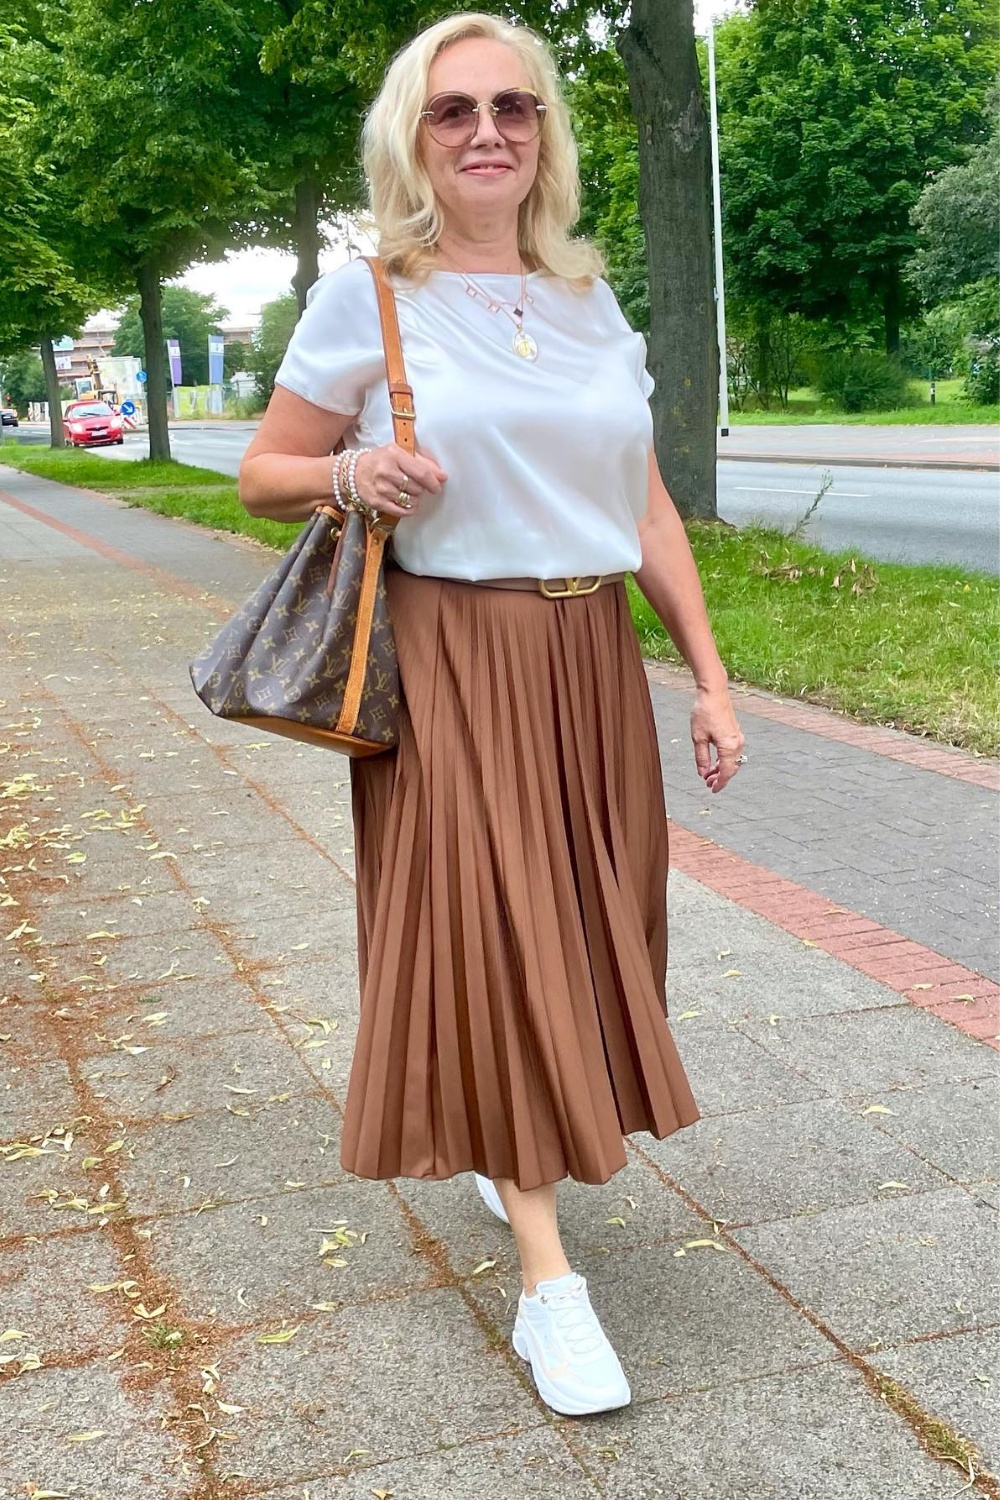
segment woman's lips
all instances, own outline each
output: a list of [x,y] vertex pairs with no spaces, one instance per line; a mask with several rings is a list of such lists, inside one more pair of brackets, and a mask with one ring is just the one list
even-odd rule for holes
[[494,163],[492,164],[474,164],[462,169],[464,172],[482,175],[499,175],[512,169],[505,163]]

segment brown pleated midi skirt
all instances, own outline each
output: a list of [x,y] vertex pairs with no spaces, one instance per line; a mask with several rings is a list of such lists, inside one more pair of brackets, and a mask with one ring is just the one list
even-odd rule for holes
[[601,1184],[626,1163],[623,1136],[644,1130],[662,1138],[700,1117],[666,1020],[668,838],[659,757],[649,693],[623,584],[607,584],[590,596],[553,601],[535,593],[415,576],[390,567],[386,577],[405,702],[397,751],[351,763],[358,901],[360,1022],[347,1096],[341,1153],[342,1167],[364,1178],[445,1178],[466,1171],[513,1179],[523,1191],[569,1176]]

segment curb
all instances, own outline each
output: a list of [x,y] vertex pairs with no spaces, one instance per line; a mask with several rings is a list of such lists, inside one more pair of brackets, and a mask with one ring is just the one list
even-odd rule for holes
[[915,458],[894,456],[885,458],[866,456],[847,457],[840,455],[774,454],[753,452],[717,451],[717,461],[795,465],[817,465],[882,468],[969,472],[1000,472],[1000,462],[989,461]]

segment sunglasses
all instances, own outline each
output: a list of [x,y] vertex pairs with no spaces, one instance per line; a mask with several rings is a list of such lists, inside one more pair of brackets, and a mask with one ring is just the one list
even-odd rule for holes
[[476,102],[471,96],[457,92],[442,93],[431,99],[418,118],[426,121],[431,137],[446,147],[462,147],[470,142],[477,131],[480,109],[485,105],[490,111],[500,134],[510,143],[523,143],[535,138],[539,134],[546,107],[531,90],[509,89],[496,94],[493,99]]

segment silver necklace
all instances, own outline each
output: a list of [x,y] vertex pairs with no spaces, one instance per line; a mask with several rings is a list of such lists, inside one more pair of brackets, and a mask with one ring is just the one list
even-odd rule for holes
[[438,254],[449,260],[463,278],[467,295],[473,298],[482,298],[491,313],[502,312],[516,325],[511,347],[519,357],[533,362],[538,356],[538,346],[536,340],[523,330],[524,308],[534,302],[527,290],[527,273],[522,264],[520,298],[515,302],[495,298],[469,276],[445,253],[438,248]]

